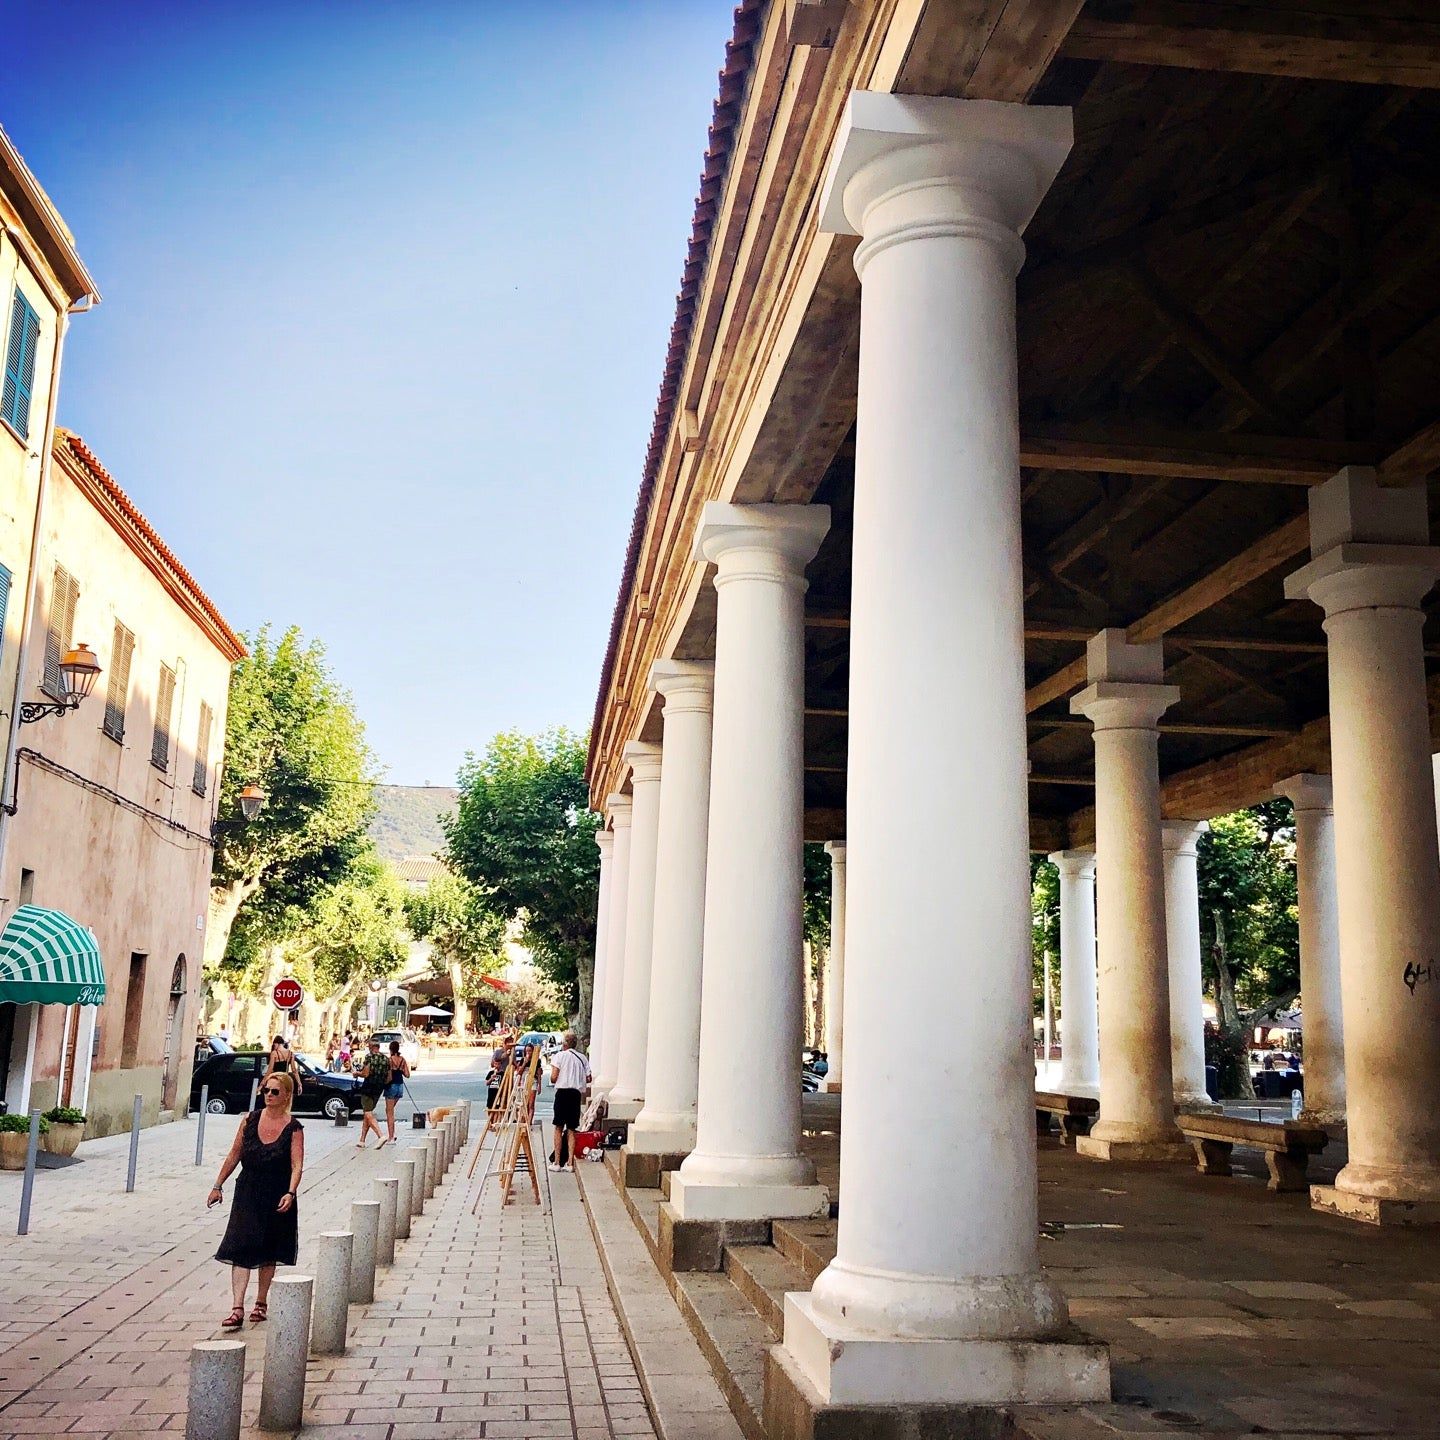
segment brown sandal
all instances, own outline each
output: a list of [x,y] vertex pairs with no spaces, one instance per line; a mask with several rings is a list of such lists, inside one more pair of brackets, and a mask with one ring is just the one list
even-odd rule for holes
[[221,1329],[229,1331],[237,1330],[242,1327],[245,1319],[245,1313],[242,1306],[235,1306],[221,1323]]
[[257,1300],[253,1308],[250,1313],[249,1318],[252,1322],[256,1323],[266,1321],[268,1314],[268,1307],[267,1302]]

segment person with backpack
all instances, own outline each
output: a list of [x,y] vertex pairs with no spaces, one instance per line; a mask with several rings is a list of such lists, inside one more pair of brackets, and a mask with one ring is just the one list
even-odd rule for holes
[[390,1069],[388,1058],[381,1054],[379,1040],[372,1036],[367,1041],[367,1051],[358,1061],[354,1071],[361,1079],[360,1090],[362,1113],[361,1133],[355,1148],[365,1148],[368,1134],[372,1129],[380,1142],[376,1149],[383,1148],[390,1138],[382,1134],[375,1114],[378,1103],[389,1081]]

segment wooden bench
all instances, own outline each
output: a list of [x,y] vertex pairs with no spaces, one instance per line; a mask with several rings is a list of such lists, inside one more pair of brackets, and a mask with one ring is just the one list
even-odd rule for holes
[[1230,1159],[1235,1144],[1257,1148],[1264,1152],[1269,1175],[1268,1190],[1281,1193],[1300,1192],[1308,1189],[1306,1170],[1309,1156],[1324,1149],[1330,1139],[1324,1129],[1294,1121],[1275,1123],[1247,1120],[1217,1115],[1187,1115],[1177,1116],[1177,1124],[1195,1150],[1198,1169],[1202,1174],[1228,1176],[1232,1173]]
[[1052,1134],[1052,1118],[1058,1118],[1062,1145],[1071,1145],[1077,1135],[1088,1134],[1099,1112],[1099,1102],[1096,1098],[1036,1091],[1035,1102],[1037,1136]]

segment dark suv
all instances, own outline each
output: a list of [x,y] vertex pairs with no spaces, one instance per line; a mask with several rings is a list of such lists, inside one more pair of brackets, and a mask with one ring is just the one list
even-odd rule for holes
[[[193,1073],[189,1105],[192,1112],[199,1110],[202,1086],[208,1086],[207,1110],[212,1114],[244,1112],[249,1104],[252,1084],[260,1079],[268,1066],[268,1053],[239,1052],[213,1055],[196,1066]],[[322,1114],[332,1119],[343,1113],[356,1114],[361,1108],[359,1081],[353,1076],[318,1071],[304,1059],[296,1056],[302,1089],[293,1106],[293,1113],[300,1116]]]

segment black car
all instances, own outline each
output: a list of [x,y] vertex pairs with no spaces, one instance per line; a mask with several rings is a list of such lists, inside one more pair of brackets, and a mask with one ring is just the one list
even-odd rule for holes
[[[192,1112],[199,1110],[202,1086],[208,1086],[207,1109],[212,1114],[244,1112],[249,1106],[252,1087],[268,1069],[268,1053],[241,1052],[214,1055],[196,1066],[193,1073],[189,1105]],[[293,1113],[300,1116],[323,1114],[332,1120],[343,1113],[356,1114],[361,1108],[359,1081],[353,1076],[319,1071],[303,1058],[296,1057],[302,1088],[293,1105]]]

